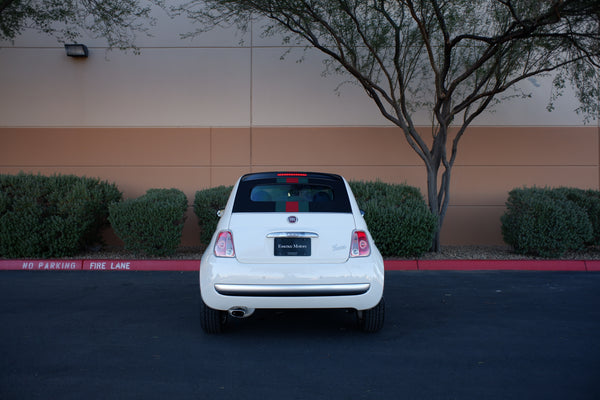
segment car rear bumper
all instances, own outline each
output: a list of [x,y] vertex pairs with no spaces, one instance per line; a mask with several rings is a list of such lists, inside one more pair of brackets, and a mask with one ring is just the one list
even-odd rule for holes
[[213,286],[220,295],[234,296],[261,297],[302,297],[325,296],[337,296],[360,295],[366,293],[370,287],[370,283],[354,284],[288,284],[284,285],[262,284],[256,284],[252,285],[244,284],[217,284]]
[[244,307],[256,309],[311,308],[353,308],[359,310],[369,309],[377,305],[383,295],[384,277],[383,260],[376,256],[350,259],[344,264],[241,264],[235,259],[218,258],[211,255],[203,257],[200,272],[200,289],[203,300],[209,307],[220,310],[227,310],[237,307]]

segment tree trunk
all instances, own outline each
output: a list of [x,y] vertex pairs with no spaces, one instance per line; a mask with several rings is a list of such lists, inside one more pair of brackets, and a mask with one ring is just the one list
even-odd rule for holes
[[[454,156],[448,161],[446,148],[448,133],[448,125],[452,118],[438,118],[443,122],[439,124],[437,134],[435,135],[431,150],[424,161],[427,169],[427,195],[429,208],[432,213],[437,219],[437,228],[434,235],[432,243],[432,251],[437,252],[440,250],[441,240],[440,233],[444,220],[448,204],[449,197],[450,173],[453,163]],[[444,168],[441,183],[438,182],[440,166]],[[444,107],[443,110],[447,111]],[[452,154],[454,155],[454,149]]]
[[431,251],[436,252],[440,251],[440,231],[442,224],[442,218],[440,218],[440,213],[438,201],[438,182],[437,184],[438,176],[438,166],[427,166],[427,195],[429,208],[431,212],[437,219],[437,226],[435,234],[433,238]]

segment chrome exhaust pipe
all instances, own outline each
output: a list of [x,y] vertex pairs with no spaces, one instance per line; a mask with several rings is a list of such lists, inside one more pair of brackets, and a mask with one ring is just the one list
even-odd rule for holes
[[233,307],[228,310],[229,315],[235,318],[246,318],[250,316],[254,313],[255,309],[250,309],[246,307],[242,306],[235,306],[237,307]]

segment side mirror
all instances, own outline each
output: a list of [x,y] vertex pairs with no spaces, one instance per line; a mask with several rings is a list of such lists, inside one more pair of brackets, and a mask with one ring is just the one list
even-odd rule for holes
[[222,209],[220,211],[219,209],[216,213],[216,215],[220,218],[224,215],[224,211],[226,210]]
[[360,212],[361,216],[363,216],[364,218],[365,214],[365,211],[361,209]]

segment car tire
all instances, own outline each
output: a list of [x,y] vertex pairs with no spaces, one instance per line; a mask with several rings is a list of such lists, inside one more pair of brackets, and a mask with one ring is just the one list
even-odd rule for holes
[[360,329],[364,332],[372,333],[380,331],[383,327],[385,318],[385,302],[383,297],[378,304],[373,308],[361,311],[358,312],[358,320]]
[[205,333],[212,334],[218,334],[223,332],[226,324],[227,318],[227,311],[216,310],[209,307],[201,300],[200,305],[200,321],[201,327]]

